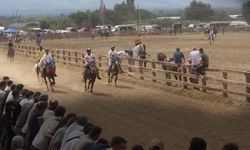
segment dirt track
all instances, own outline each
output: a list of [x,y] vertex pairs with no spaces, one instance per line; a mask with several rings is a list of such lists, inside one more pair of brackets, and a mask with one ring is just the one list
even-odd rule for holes
[[[147,146],[151,139],[158,137],[163,139],[166,149],[171,150],[186,150],[190,140],[193,136],[201,136],[207,140],[209,150],[217,150],[221,149],[222,145],[227,142],[234,142],[239,143],[241,150],[245,150],[250,149],[250,124],[249,105],[245,103],[238,105],[233,103],[228,105],[212,100],[208,102],[177,95],[162,90],[143,87],[135,84],[118,81],[119,87],[116,88],[112,85],[107,85],[106,81],[97,81],[94,94],[86,93],[83,90],[83,84],[81,81],[81,72],[79,71],[58,67],[58,74],[56,92],[49,92],[50,96],[59,100],[63,105],[67,107],[68,111],[73,111],[88,116],[91,121],[103,127],[104,131],[102,136],[109,138],[115,135],[121,135],[127,138],[130,145],[137,143]],[[46,88],[38,82],[32,69],[33,65],[29,60],[19,59],[13,64],[7,63],[5,57],[0,52],[0,76],[8,75],[16,81],[24,83],[27,87],[44,92],[47,92]]]

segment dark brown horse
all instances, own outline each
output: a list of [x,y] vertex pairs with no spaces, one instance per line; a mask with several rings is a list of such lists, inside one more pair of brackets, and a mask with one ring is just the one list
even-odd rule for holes
[[115,86],[117,86],[117,82],[120,69],[119,68],[119,64],[118,63],[114,63],[111,67],[111,68],[108,72],[108,78],[109,76],[108,81],[110,83],[112,83],[113,78],[115,77]]
[[[85,91],[87,91],[90,87],[91,93],[93,93],[93,89],[95,81],[97,77],[97,72],[94,64],[91,64],[87,66],[86,69],[87,69],[85,73],[83,75],[85,76],[83,76],[85,84]],[[88,80],[88,84],[87,82]]]
[[[169,63],[174,61],[174,58],[170,58],[168,59],[166,55],[162,53],[158,53],[157,58],[158,61],[162,62]],[[176,66],[164,64],[162,64],[162,68],[165,70],[173,71],[176,72],[180,72],[180,68],[181,70],[180,66]],[[176,80],[180,80],[180,81],[182,80],[181,76],[175,75],[174,75]],[[171,74],[169,73],[167,73],[165,74],[167,79],[171,79]]]

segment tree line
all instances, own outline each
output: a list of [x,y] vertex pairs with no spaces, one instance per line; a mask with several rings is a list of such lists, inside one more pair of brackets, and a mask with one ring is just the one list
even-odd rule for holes
[[[158,24],[164,27],[171,27],[175,21],[169,19],[161,20],[156,19],[157,16],[161,16],[168,15],[166,16],[175,15],[182,16],[180,22],[184,24],[219,20],[221,21],[230,20],[229,15],[230,10],[217,10],[212,8],[210,4],[195,0],[192,1],[189,6],[182,10],[175,13],[164,13],[164,11],[157,12],[153,12],[143,9],[138,9],[135,4],[135,0],[126,0],[122,2],[115,5],[113,9],[106,9],[104,16],[104,25],[131,24],[136,24],[138,21],[140,15],[141,24]],[[94,27],[101,24],[100,14],[99,10],[88,10],[86,11],[79,11],[72,13],[68,15],[62,15],[55,17],[49,17],[51,16],[41,18],[34,20],[39,22],[42,29],[63,29],[67,27],[72,26],[77,28],[88,27]],[[241,13],[247,22],[250,23],[250,1],[243,4]],[[23,18],[16,21],[23,22],[28,20]],[[240,14],[240,11],[236,12]]]

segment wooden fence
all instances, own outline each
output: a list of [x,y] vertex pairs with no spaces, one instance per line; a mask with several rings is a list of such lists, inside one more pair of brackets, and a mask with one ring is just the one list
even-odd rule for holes
[[[172,86],[187,89],[192,89],[197,90],[203,92],[217,92],[221,93],[225,97],[235,97],[246,98],[249,103],[250,101],[250,72],[246,71],[212,68],[208,69],[205,76],[199,77],[189,73],[190,71],[189,66],[185,65],[181,67],[181,72],[177,72],[172,69],[178,66],[174,65],[176,64],[159,62],[155,60],[144,60],[135,58],[127,57],[123,57],[122,60],[122,66],[125,74],[135,79],[159,84],[163,84],[167,86]],[[55,57],[56,62],[64,65],[68,65],[83,68],[84,64],[85,64],[84,57],[85,54],[80,51],[69,51],[65,50],[53,49],[53,53]],[[20,45],[15,46],[16,54],[27,57],[31,57],[36,58],[37,47],[28,46]],[[96,63],[100,70],[106,71],[108,62],[106,56],[98,56],[96,62]],[[167,70],[162,69],[162,65],[167,65]],[[2,49],[6,49],[6,45],[1,45]],[[143,65],[146,63],[146,66]]]

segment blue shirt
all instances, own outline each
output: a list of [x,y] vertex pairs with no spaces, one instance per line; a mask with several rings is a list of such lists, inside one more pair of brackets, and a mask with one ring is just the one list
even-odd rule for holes
[[184,54],[180,51],[176,51],[174,54],[174,59],[176,64],[180,64],[183,63],[182,59],[184,59]]

